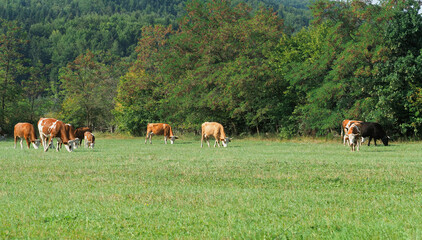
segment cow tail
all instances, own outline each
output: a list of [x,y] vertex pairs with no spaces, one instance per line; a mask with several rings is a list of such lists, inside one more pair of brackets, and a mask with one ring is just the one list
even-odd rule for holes
[[341,125],[341,141],[343,138],[343,134],[344,128],[343,130],[343,125]]

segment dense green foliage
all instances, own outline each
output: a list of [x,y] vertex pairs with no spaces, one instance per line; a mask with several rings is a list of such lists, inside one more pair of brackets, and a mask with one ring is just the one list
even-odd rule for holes
[[348,118],[381,122],[390,136],[420,137],[422,132],[422,81],[420,73],[422,69],[422,18],[418,1],[382,1],[378,4],[358,0],[350,1],[320,0],[310,3],[313,18],[311,24],[306,1],[258,0],[245,1],[229,0],[150,1],[48,1],[45,5],[33,0],[3,2],[0,6],[1,27],[0,47],[4,49],[0,58],[1,111],[0,126],[8,132],[18,120],[34,122],[41,116],[57,117],[78,126],[87,125],[99,129],[118,129],[136,135],[143,133],[146,123],[152,121],[169,122],[181,131],[197,131],[202,121],[220,121],[231,134],[274,132],[284,138],[299,135],[326,135],[338,132],[341,120]]
[[422,185],[422,154],[421,143],[394,144],[388,147],[362,146],[360,152],[351,153],[349,148],[337,142],[287,142],[235,140],[226,148],[200,148],[200,139],[178,139],[174,145],[164,145],[162,137],[153,137],[153,144],[143,144],[143,138],[123,139],[107,139],[98,137],[94,149],[77,149],[71,153],[50,151],[13,149],[13,141],[0,141],[0,164],[2,172],[0,176],[0,238],[6,239],[228,239],[417,239],[421,237],[422,219]]
[[[101,117],[89,121],[92,117],[82,116],[86,112],[80,112],[79,100],[71,99],[79,96],[71,96],[67,90],[60,72],[66,72],[69,64],[84,56],[88,50],[98,56],[94,60],[102,63],[104,68],[111,68],[109,79],[101,83],[111,83],[104,86],[98,86],[101,91],[110,93],[109,100],[115,98],[116,88],[119,78],[131,63],[137,58],[135,49],[139,38],[142,38],[142,27],[159,25],[166,26],[171,25],[174,30],[178,29],[179,19],[185,15],[185,0],[170,1],[166,0],[143,0],[139,1],[127,0],[116,1],[106,0],[95,1],[63,0],[58,1],[54,0],[41,1],[35,0],[0,0],[0,17],[2,25],[2,36],[9,38],[14,45],[9,48],[8,56],[2,56],[15,59],[13,65],[6,69],[6,65],[0,65],[0,71],[8,72],[0,80],[1,85],[1,111],[0,125],[6,132],[10,132],[14,124],[18,121],[36,122],[39,117],[44,116],[59,117],[77,125],[90,125],[97,128],[101,126],[111,127],[115,125],[114,115],[108,110],[99,114],[107,120],[96,121]],[[299,1],[295,2],[279,0],[251,0],[246,2],[252,6],[252,12],[262,7],[270,7],[281,14],[291,16],[289,29],[297,30],[309,23],[310,16],[306,1]],[[114,102],[106,101],[111,106],[104,109],[114,108]],[[232,6],[245,1],[232,1]],[[13,31],[7,24],[11,24],[16,27]],[[107,60],[101,58],[108,55]]]

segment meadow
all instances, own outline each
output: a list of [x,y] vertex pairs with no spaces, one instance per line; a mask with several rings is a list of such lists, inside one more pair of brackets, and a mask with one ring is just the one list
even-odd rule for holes
[[60,152],[29,149],[14,149],[12,140],[0,141],[0,238],[59,239],[96,239],[100,238],[143,239],[299,239],[422,239],[422,143],[393,143],[389,146],[362,146],[360,152],[352,152],[338,141],[293,141],[235,140],[226,148],[200,148],[200,138],[181,138],[173,145],[164,145],[162,137],[153,137],[153,144],[144,144],[144,138],[122,138],[98,137],[94,150],[80,148],[69,154],[63,148]]

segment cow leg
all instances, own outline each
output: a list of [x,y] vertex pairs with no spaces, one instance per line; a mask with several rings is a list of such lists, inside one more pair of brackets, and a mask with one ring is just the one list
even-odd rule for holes
[[43,135],[41,131],[40,133],[39,131],[42,147],[43,145],[44,151],[46,147],[46,143],[44,135]]
[[147,142],[147,140],[149,136],[150,131],[149,133],[148,130],[145,138],[145,145]]
[[20,144],[22,150],[23,148],[23,138],[20,138]]
[[27,143],[27,148],[30,149],[30,143],[31,143],[29,138],[25,138],[25,139]]
[[345,133],[343,140],[343,143],[345,147],[346,145],[347,133],[346,135]]
[[152,138],[153,132],[150,132],[149,135],[149,141],[151,145],[152,143]]
[[16,149],[17,139],[19,137],[15,136],[14,137],[14,149]]
[[376,138],[374,138],[374,145],[377,146],[376,142]]
[[167,143],[167,136],[164,136],[164,141],[166,145]]
[[370,135],[368,142],[368,146],[370,146],[370,143],[372,139],[372,137]]
[[204,135],[202,133],[201,138],[201,149],[203,146]]
[[47,152],[49,148],[52,143],[52,138],[53,138],[50,134],[50,137],[47,145],[47,142],[44,147],[44,151]]
[[57,144],[56,151],[59,152],[62,142],[61,139],[57,139]]

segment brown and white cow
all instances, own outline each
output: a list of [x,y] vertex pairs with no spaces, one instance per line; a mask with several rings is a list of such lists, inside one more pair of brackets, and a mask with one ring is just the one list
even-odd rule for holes
[[88,127],[78,127],[80,128],[76,128],[75,133],[75,137],[79,139],[80,141],[79,140],[79,145],[82,145],[82,141],[84,140],[84,133],[88,131],[88,132],[92,132],[92,130]]
[[349,141],[348,133],[349,129],[352,125],[353,124],[358,123],[362,123],[362,121],[355,120],[351,120],[345,119],[347,120],[343,120],[342,124],[341,133],[341,137],[343,141],[344,146],[345,146],[347,141]]
[[[77,148],[79,144],[80,140],[80,138],[77,138],[75,135],[75,128],[70,124],[65,124],[65,127],[68,139],[71,140],[73,140],[73,148]],[[60,146],[62,144],[61,142]]]
[[213,136],[215,138],[215,142],[214,146],[215,148],[217,144],[219,148],[220,146],[220,140],[224,147],[227,147],[228,143],[232,140],[226,136],[223,126],[219,123],[215,122],[205,122],[202,124],[201,143],[201,147],[203,147],[203,142],[204,138],[207,142],[209,148],[210,147],[209,140],[208,142],[209,137]]
[[[44,147],[44,151],[47,152],[49,147],[52,145],[52,138],[56,138],[58,142],[62,142],[64,144],[67,151],[72,152],[73,150],[73,146],[74,140],[70,140],[66,131],[65,125],[62,121],[52,118],[41,118],[38,122],[38,128],[40,135],[40,137]],[[56,150],[57,151],[59,151],[59,145],[58,143]],[[49,141],[47,145],[47,140],[49,137]]]
[[95,144],[95,137],[91,132],[87,131],[84,133],[85,147],[87,147],[93,149]]
[[173,144],[176,138],[177,139],[179,138],[173,134],[172,129],[170,125],[165,123],[149,123],[147,126],[147,132],[145,140],[145,145],[147,142],[148,137],[149,139],[150,144],[152,144],[151,137],[152,139],[152,135],[164,135],[164,141],[166,145],[167,143],[167,139],[170,139],[171,144]]
[[347,134],[349,139],[349,143],[352,152],[356,150],[359,151],[359,149],[361,142],[361,136],[362,138],[360,127],[360,123],[353,123],[349,128]]
[[20,141],[21,149],[23,149],[23,139],[25,139],[26,140],[28,149],[30,149],[30,143],[32,143],[34,148],[37,150],[40,144],[40,139],[37,139],[33,125],[25,122],[26,123],[17,123],[14,127],[14,146],[15,150],[16,148],[17,139],[20,138]]

